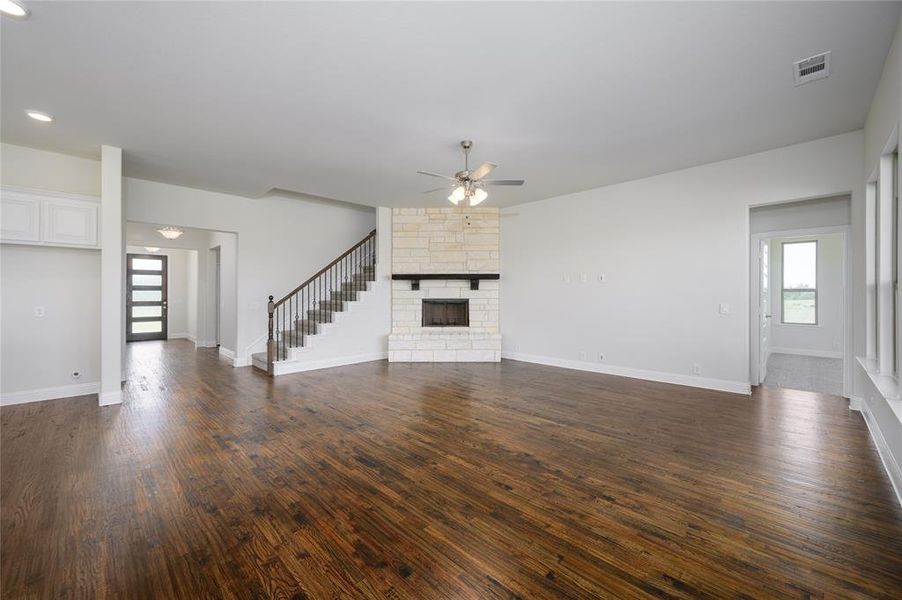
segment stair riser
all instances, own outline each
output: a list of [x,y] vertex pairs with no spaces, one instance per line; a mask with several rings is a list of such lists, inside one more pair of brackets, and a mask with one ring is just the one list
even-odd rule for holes
[[330,300],[321,302],[318,306],[320,310],[336,312],[342,312],[344,309],[344,302],[338,301]]
[[351,292],[347,291],[339,292],[332,292],[331,297],[332,301],[341,302],[352,302],[357,300],[358,292]]
[[318,332],[317,323],[313,321],[307,320],[300,320],[296,322],[295,328],[298,332],[305,333],[309,335],[314,335]]
[[334,313],[330,311],[311,310],[307,312],[308,320],[315,321],[319,323],[329,323],[333,322]]

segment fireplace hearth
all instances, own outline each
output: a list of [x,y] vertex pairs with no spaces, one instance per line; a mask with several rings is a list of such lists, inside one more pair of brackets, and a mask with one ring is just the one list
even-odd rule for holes
[[422,299],[422,327],[469,327],[469,299]]

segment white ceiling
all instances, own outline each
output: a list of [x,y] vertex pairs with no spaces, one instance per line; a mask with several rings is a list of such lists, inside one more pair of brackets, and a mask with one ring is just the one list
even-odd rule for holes
[[[498,162],[495,178],[527,178],[525,187],[493,190],[486,205],[511,205],[846,132],[861,128],[898,20],[899,3],[421,3],[31,2],[30,20],[2,22],[2,139],[7,142],[96,157],[101,142],[125,148],[129,176],[257,197],[274,188],[371,205],[446,205],[444,194],[420,194],[441,181],[414,174],[418,169],[452,173],[462,167],[457,140],[474,139],[473,160]],[[792,61],[832,49],[832,76],[801,87],[793,87]],[[58,120],[48,127],[27,119],[24,108],[44,109]]]

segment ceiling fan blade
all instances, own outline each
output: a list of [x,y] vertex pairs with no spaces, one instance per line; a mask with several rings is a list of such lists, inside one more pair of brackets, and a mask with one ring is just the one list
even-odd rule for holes
[[449,176],[439,174],[425,171],[417,171],[418,174],[441,178],[453,181],[456,181],[456,178]]
[[524,184],[525,180],[520,179],[516,180],[486,180],[481,183],[491,186],[519,186]]
[[438,191],[447,190],[447,188],[445,187],[438,187],[440,188],[436,188],[432,189],[422,192],[423,194],[427,194],[432,193]]
[[471,172],[469,176],[470,180],[477,181],[489,174],[497,165],[493,163],[489,162],[484,162],[484,163]]

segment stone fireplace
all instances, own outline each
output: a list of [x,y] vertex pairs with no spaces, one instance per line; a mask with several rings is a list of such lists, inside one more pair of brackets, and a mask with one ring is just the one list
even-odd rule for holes
[[388,345],[390,362],[498,362],[502,358],[499,310],[500,288],[500,224],[498,208],[449,208],[394,209],[392,223],[392,328]]

